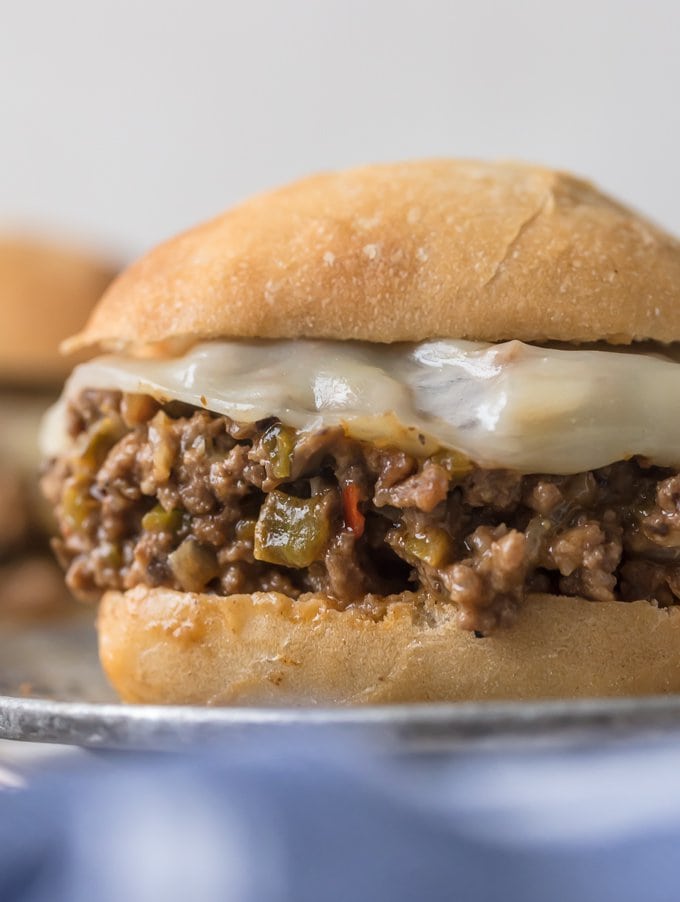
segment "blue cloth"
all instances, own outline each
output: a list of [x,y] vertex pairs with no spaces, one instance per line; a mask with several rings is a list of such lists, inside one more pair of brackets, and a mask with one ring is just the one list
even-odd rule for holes
[[512,747],[440,755],[396,756],[366,743],[304,734],[283,737],[274,732],[226,746],[174,755],[90,755],[30,782],[29,789],[0,794],[0,900],[15,902],[233,902],[347,902],[351,900],[502,902],[663,902],[680,898],[680,738],[565,749]]

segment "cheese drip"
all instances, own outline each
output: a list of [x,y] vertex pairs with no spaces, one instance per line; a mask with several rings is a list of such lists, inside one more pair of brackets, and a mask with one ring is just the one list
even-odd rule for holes
[[197,344],[182,356],[157,360],[105,355],[75,368],[60,401],[45,419],[42,440],[44,454],[55,457],[66,447],[65,402],[86,388],[111,389],[148,394],[164,402],[176,399],[247,423],[273,416],[301,431],[342,424],[348,435],[427,454],[441,446],[460,451],[481,466],[509,468],[524,472],[567,474],[593,469],[635,455],[643,455],[659,465],[680,467],[680,419],[674,412],[674,398],[680,399],[680,363],[659,354],[582,348],[545,348],[513,341],[497,344],[452,340],[393,345],[307,340],[303,341],[214,341]]

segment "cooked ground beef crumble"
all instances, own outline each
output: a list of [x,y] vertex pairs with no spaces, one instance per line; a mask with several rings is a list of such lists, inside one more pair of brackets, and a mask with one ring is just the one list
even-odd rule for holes
[[647,599],[669,606],[680,599],[680,474],[634,459],[573,476],[523,475],[513,471],[478,469],[454,452],[441,452],[425,459],[348,438],[340,427],[300,434],[272,419],[248,425],[177,402],[161,405],[147,396],[87,390],[69,407],[69,430],[74,443],[70,453],[50,463],[42,487],[56,508],[62,535],[54,544],[72,590],[81,597],[96,598],[106,589],[127,589],[139,583],[226,595],[259,590],[278,591],[296,597],[305,592],[326,592],[341,608],[372,595],[382,596],[420,587],[438,599],[456,604],[461,627],[483,633],[509,621],[527,591],[583,596],[596,601]]

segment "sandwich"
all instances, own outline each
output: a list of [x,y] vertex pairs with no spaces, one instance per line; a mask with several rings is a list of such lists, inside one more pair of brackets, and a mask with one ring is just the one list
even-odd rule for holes
[[61,573],[49,550],[49,532],[55,527],[50,510],[38,490],[40,459],[37,449],[40,422],[45,411],[57,399],[70,365],[59,353],[59,342],[80,326],[115,273],[107,264],[74,248],[40,238],[6,234],[0,237],[0,419],[3,427],[0,431],[0,617],[51,613],[62,609],[68,597]]
[[195,704],[335,704],[647,694],[680,691],[680,430],[672,399],[680,396],[680,367],[673,342],[680,337],[680,243],[634,212],[571,175],[517,163],[437,160],[373,166],[316,176],[255,198],[160,246],[120,275],[65,351],[97,351],[98,357],[76,368],[42,428],[47,465],[43,485],[61,526],[55,548],[72,592],[101,602],[98,621],[100,657],[111,683],[126,702]]

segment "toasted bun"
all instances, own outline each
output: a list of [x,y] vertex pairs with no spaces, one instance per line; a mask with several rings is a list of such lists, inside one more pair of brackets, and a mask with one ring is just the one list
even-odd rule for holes
[[162,245],[127,270],[109,289],[85,329],[65,346],[70,350],[95,345],[117,350],[171,340],[220,337],[360,339],[379,342],[416,341],[442,336],[496,341],[500,339],[627,342],[639,339],[680,340],[680,243],[586,183],[565,174],[521,164],[436,160],[369,167],[312,177],[254,199]]
[[74,363],[59,355],[59,342],[84,323],[101,294],[114,276],[114,270],[105,263],[75,249],[38,240],[6,236],[0,238],[0,381],[20,384],[43,385],[59,385]]
[[388,605],[384,616],[376,619],[359,610],[338,611],[322,596],[298,601],[273,593],[219,597],[140,587],[125,593],[108,592],[102,602],[98,624],[101,661],[110,680],[123,699],[130,702],[193,704],[332,704],[639,695],[680,691],[680,610],[659,609],[647,602],[599,603],[572,598],[537,595],[527,599],[514,626],[482,639],[458,629],[452,606],[428,603],[408,594]]

